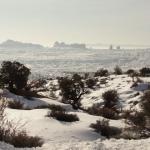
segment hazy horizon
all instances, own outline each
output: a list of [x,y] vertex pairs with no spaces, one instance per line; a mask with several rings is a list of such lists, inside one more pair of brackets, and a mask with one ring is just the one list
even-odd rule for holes
[[125,0],[127,1],[121,0],[81,0],[83,1],[75,0],[43,0],[45,1],[37,0],[0,0],[0,22],[1,26],[0,31],[0,42],[4,41],[8,39],[12,39],[18,41],[37,43],[47,46],[52,45],[56,41],[63,41],[67,43],[77,42],[78,43],[94,44],[99,43],[103,44],[134,45],[149,45],[150,34],[150,15],[149,17],[150,9],[150,0]]

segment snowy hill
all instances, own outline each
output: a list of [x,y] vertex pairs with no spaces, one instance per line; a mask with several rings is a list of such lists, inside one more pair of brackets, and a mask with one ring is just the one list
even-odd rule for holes
[[[92,128],[89,127],[91,123],[95,123],[96,120],[103,119],[103,117],[91,115],[83,111],[79,110],[73,110],[69,104],[65,104],[61,103],[61,100],[59,95],[59,91],[56,91],[56,99],[50,98],[35,98],[31,101],[21,96],[14,95],[6,90],[1,90],[1,94],[9,100],[18,100],[22,102],[25,107],[31,108],[31,110],[22,110],[7,108],[6,112],[10,120],[14,120],[16,123],[19,119],[22,123],[27,122],[25,127],[29,134],[34,135],[38,135],[44,139],[44,144],[41,148],[37,148],[37,150],[117,150],[115,149],[122,150],[149,150],[150,144],[150,138],[146,139],[137,140],[113,139],[107,139],[103,137],[98,133],[94,132]],[[131,88],[133,83],[132,78],[125,75],[116,76],[112,75],[107,79],[107,83],[98,88],[90,91],[90,93],[84,95],[82,100],[82,104],[86,109],[94,104],[103,102],[102,93],[110,89],[115,89],[118,91],[120,99],[119,101],[122,108],[123,109],[127,110],[131,109],[135,109],[139,110],[139,104],[134,102],[140,101],[140,97],[143,93],[143,91],[147,89],[145,85],[150,82],[150,78],[141,78],[145,82],[140,84],[135,88]],[[45,117],[50,110],[48,108],[44,109],[34,109],[38,106],[49,105],[47,104],[52,104],[59,105],[65,109],[70,114],[77,114],[80,120],[76,122],[71,123],[67,123],[59,121],[53,118]],[[124,119],[114,120],[110,120],[110,125],[115,127],[122,128],[126,126]],[[0,150],[9,150],[13,149],[13,146],[8,145],[4,143],[0,142]],[[53,84],[57,84],[56,80],[50,80],[46,86],[50,88]],[[50,94],[48,90],[47,92],[42,92],[43,95],[47,96]],[[27,150],[31,150],[35,149],[33,148]],[[103,78],[99,78],[100,81]]]

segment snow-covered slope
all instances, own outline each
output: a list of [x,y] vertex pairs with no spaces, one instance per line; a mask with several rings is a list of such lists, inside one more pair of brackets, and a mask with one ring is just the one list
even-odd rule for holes
[[[14,120],[14,122],[26,123],[24,127],[30,135],[38,135],[44,139],[44,144],[41,148],[37,148],[37,150],[149,150],[150,144],[150,139],[137,140],[111,139],[106,139],[99,134],[93,131],[89,126],[91,123],[95,123],[97,119],[98,120],[104,117],[90,115],[85,112],[81,111],[76,111],[71,108],[70,105],[61,103],[59,101],[48,98],[34,99],[34,101],[30,101],[20,96],[19,98],[15,95],[10,93],[7,91],[1,91],[2,95],[10,100],[19,100],[32,109],[33,110],[18,110],[7,108],[6,110],[7,116],[10,120]],[[102,97],[101,98],[103,92],[109,89],[116,89],[120,96],[120,106],[124,109],[129,109],[133,107],[135,109],[139,109],[138,102],[135,106],[134,103],[135,101],[139,101],[143,91],[143,83],[139,83],[138,88],[131,88],[133,83],[131,78],[126,75],[114,76],[116,75],[111,75],[107,80],[107,84],[103,85],[99,88],[94,89],[96,90],[91,90],[91,92],[83,97],[82,103],[85,108],[92,106],[92,104],[97,103],[103,102]],[[42,105],[47,105],[50,104],[60,105],[67,110],[68,113],[73,113],[77,114],[80,120],[76,122],[70,123],[61,122],[54,119],[46,117],[47,113],[48,113],[49,109],[33,109],[36,107]],[[125,124],[123,119],[118,120],[110,120],[110,125],[116,127],[120,127],[124,128]],[[13,147],[4,143],[0,142],[0,150],[10,150],[14,149]],[[150,80],[149,78],[143,78],[143,81],[145,81],[145,86]],[[139,92],[139,94],[136,93]]]

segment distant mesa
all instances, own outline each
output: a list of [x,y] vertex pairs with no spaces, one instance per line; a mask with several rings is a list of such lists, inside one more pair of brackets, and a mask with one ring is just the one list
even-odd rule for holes
[[12,40],[8,40],[0,44],[0,47],[3,48],[12,48],[10,49],[14,48],[29,49],[42,49],[45,47],[39,44],[25,43],[17,41]]
[[87,49],[86,45],[85,44],[81,44],[77,43],[67,44],[63,42],[60,42],[56,41],[53,46],[52,48],[61,49]]

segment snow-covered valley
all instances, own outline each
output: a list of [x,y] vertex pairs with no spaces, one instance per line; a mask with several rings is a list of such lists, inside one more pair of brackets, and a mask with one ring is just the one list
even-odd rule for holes
[[42,74],[54,74],[66,71],[71,72],[78,72],[80,69],[80,72],[93,72],[102,67],[110,69],[114,68],[117,65],[121,66],[125,70],[129,68],[136,68],[138,69],[145,66],[149,66],[150,62],[150,49],[122,49],[118,50],[114,49],[115,50],[103,49],[56,49],[44,48],[40,49],[20,48],[11,49],[7,48],[0,48],[0,61],[9,60],[15,60],[21,62],[31,68],[32,72],[33,73]]

